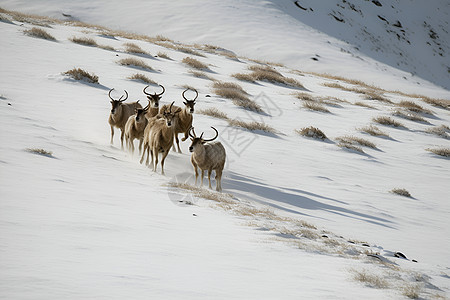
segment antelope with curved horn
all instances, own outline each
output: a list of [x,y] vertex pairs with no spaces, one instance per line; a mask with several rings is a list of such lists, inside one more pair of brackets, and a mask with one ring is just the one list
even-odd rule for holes
[[148,165],[149,157],[149,151],[151,156],[151,163],[154,171],[156,171],[159,153],[162,153],[161,166],[161,174],[165,176],[164,169],[164,162],[173,144],[174,131],[176,120],[176,115],[182,110],[179,108],[174,111],[172,110],[174,102],[173,101],[168,110],[165,110],[162,114],[162,118],[159,119],[155,117],[150,120],[144,134],[144,146],[140,163],[143,162],[146,151],[147,151],[147,156],[146,165]]
[[148,111],[150,105],[150,101],[145,108],[137,108],[134,115],[130,116],[125,126],[125,140],[129,150],[133,153],[135,149],[134,144],[134,139],[139,139],[139,152],[141,152],[144,134],[144,131],[148,123],[148,121],[145,115]]
[[[185,106],[177,116],[177,120],[176,125],[174,131],[174,136],[178,151],[179,154],[181,151],[179,144],[178,134],[181,133],[185,136],[180,140],[185,141],[188,137],[190,128],[192,127],[195,102],[198,96],[197,90],[193,89],[197,95],[192,99],[187,99],[185,95],[189,88],[182,92],[182,96],[185,100],[183,103]],[[173,146],[173,151],[175,151],[175,142]],[[165,109],[166,105],[164,105],[161,110]],[[178,109],[178,107],[174,105],[174,109]]]
[[192,152],[191,161],[195,171],[195,185],[197,185],[198,173],[197,167],[201,169],[201,186],[203,186],[204,171],[208,169],[208,174],[209,188],[212,189],[211,182],[211,174],[213,170],[216,172],[216,191],[222,191],[221,180],[226,158],[226,151],[222,144],[219,142],[210,143],[218,137],[218,131],[213,127],[211,127],[216,133],[215,137],[210,139],[203,139],[203,131],[199,138],[196,135],[193,127],[190,128],[189,133],[192,142],[189,151]]
[[143,90],[144,94],[146,94],[149,102],[151,103],[149,110],[146,114],[146,116],[148,119],[153,117],[157,115],[159,112],[159,102],[162,97],[163,93],[164,95],[165,90],[164,86],[160,85],[159,86],[163,89],[161,93],[156,93],[156,92],[153,94],[146,92],[146,90],[149,86],[148,84]]
[[[138,103],[139,101],[128,103],[122,103],[128,98],[128,94],[126,90],[124,90],[126,95],[122,95],[119,99],[112,98],[111,93],[114,89],[111,89],[108,94],[108,95],[111,100],[110,102],[112,106],[108,121],[110,125],[111,131],[111,138],[110,143],[113,144],[114,131],[114,127],[120,128],[121,132],[121,146],[123,150],[123,140],[125,131],[124,128],[126,123],[131,115],[135,114],[135,110],[143,107]],[[123,99],[121,98],[126,97]]]

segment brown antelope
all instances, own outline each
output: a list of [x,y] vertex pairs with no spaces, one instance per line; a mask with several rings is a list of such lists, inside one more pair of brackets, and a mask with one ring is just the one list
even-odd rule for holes
[[[181,133],[185,136],[180,140],[185,141],[188,137],[190,128],[192,127],[195,102],[198,96],[198,92],[194,89],[196,94],[195,98],[190,100],[186,98],[185,94],[189,89],[189,88],[182,92],[182,96],[185,100],[183,103],[185,106],[177,116],[177,120],[175,126],[174,132],[174,136],[177,147],[179,154],[181,151],[179,144],[178,134]],[[161,109],[160,112],[167,108],[165,104]],[[176,110],[180,107],[174,106],[173,109]],[[175,151],[175,142],[173,146],[173,151]]]
[[149,120],[149,124],[147,125],[148,131],[146,128],[144,135],[144,140],[143,144],[144,146],[140,163],[143,162],[146,151],[147,151],[147,156],[146,165],[148,165],[149,155],[149,151],[151,156],[151,163],[154,171],[156,172],[158,161],[158,157],[159,153],[162,153],[161,166],[161,174],[165,176],[164,169],[164,162],[173,144],[174,131],[176,119],[176,115],[182,110],[178,109],[172,112],[173,101],[169,108],[162,113],[162,118],[155,117]]
[[134,144],[134,140],[137,139],[139,140],[139,152],[141,152],[144,134],[144,131],[148,123],[148,121],[145,115],[149,109],[150,103],[144,108],[138,108],[135,110],[136,112],[134,115],[130,116],[125,126],[125,140],[129,150],[133,153],[135,149]]
[[221,182],[222,174],[226,158],[226,151],[222,144],[218,142],[207,144],[206,143],[214,141],[218,136],[218,131],[213,127],[211,127],[216,133],[215,137],[211,139],[202,139],[203,133],[198,138],[196,135],[193,126],[188,133],[191,138],[192,143],[188,150],[192,152],[191,161],[195,171],[195,185],[197,185],[198,172],[197,167],[201,168],[201,186],[203,186],[204,171],[208,169],[208,174],[209,188],[212,189],[211,182],[211,174],[214,169],[216,175],[216,191],[222,191]]
[[165,89],[162,85],[158,85],[163,89],[161,93],[156,93],[156,92],[153,94],[146,92],[146,90],[149,86],[147,85],[143,90],[144,94],[146,94],[149,102],[150,102],[150,106],[149,110],[146,114],[146,116],[148,119],[153,117],[157,115],[159,112],[159,102],[163,95],[165,91]]
[[[109,117],[108,121],[110,125],[111,129],[111,138],[110,143],[113,144],[114,131],[114,127],[120,128],[121,132],[121,146],[123,150],[123,140],[125,131],[124,129],[125,125],[128,120],[130,116],[134,114],[137,108],[142,108],[138,101],[130,103],[122,103],[128,98],[128,94],[125,89],[125,95],[123,95],[117,100],[112,98],[111,93],[114,89],[111,89],[108,94],[112,107]],[[122,98],[125,96],[123,100]]]

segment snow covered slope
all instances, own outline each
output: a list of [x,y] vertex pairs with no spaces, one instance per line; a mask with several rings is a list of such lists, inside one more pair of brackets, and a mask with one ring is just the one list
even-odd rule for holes
[[[239,1],[198,0],[188,1],[148,1],[130,0],[124,5],[119,1],[96,0],[62,1],[36,0],[31,2],[26,0],[2,0],[2,7],[32,13],[37,13],[60,19],[81,21],[153,36],[159,34],[182,42],[220,45],[244,56],[278,62],[306,71],[325,72],[348,77],[361,79],[372,84],[380,84],[379,77],[387,77],[383,88],[405,90],[418,93],[429,86],[423,79],[450,89],[449,40],[448,25],[450,6],[446,0],[428,1],[350,1],[345,0],[323,1],[297,1],[298,6],[292,0],[272,1],[253,0]],[[374,2],[383,3],[379,7]],[[341,68],[345,62],[347,68]]]
[[[0,296],[9,299],[43,298],[48,299],[112,298],[257,299],[403,298],[415,291],[424,298],[448,295],[450,288],[449,233],[449,159],[427,152],[426,148],[449,147],[448,128],[450,116],[448,106],[436,107],[424,101],[422,96],[375,88],[342,78],[304,72],[290,66],[267,66],[245,58],[231,56],[207,47],[195,47],[93,28],[52,23],[47,28],[2,14],[0,69]],[[166,86],[163,103],[182,103],[181,94],[188,84],[199,91],[194,122],[197,132],[212,134],[210,126],[217,128],[228,155],[223,182],[225,196],[194,188],[187,141],[182,144],[183,154],[170,153],[166,162],[166,177],[139,164],[139,158],[121,150],[116,136],[114,147],[109,145],[109,89],[128,90],[131,100],[146,102],[142,90],[146,83],[128,78],[136,72]],[[239,84],[266,113],[259,113],[237,106],[212,86],[218,81]],[[259,80],[255,82],[241,81],[230,75],[238,73],[249,74],[254,66],[272,69],[303,84],[303,88]],[[246,130],[229,121],[197,113],[208,108],[217,108],[233,121],[258,122],[274,128],[273,132]],[[429,83],[418,85],[406,79],[400,87],[432,97],[450,98],[449,92]],[[347,135],[363,138],[376,144],[376,148],[364,147],[364,153],[340,147],[339,138]],[[98,76],[99,85],[73,80],[61,73],[73,68],[81,68]],[[393,115],[398,109],[405,113],[402,100],[424,108],[421,122]],[[309,126],[319,127],[330,138],[324,141],[299,136],[295,131]],[[190,56],[208,65],[209,70],[195,74],[182,60]],[[24,31],[38,26],[56,38],[52,41],[27,36]],[[118,62],[123,58],[141,59],[154,70],[123,66]],[[376,124],[373,117],[387,116],[405,124],[399,128]],[[346,73],[354,67],[353,57],[336,56],[336,64]],[[369,136],[359,128],[374,124],[390,136]],[[94,39],[99,46],[84,46],[70,41],[73,37]],[[147,54],[127,53],[127,43],[139,45]],[[413,197],[403,197],[389,192],[396,187],[407,189]],[[379,77],[374,84],[387,88],[393,77]],[[306,108],[312,101],[330,112],[321,112]],[[380,70],[368,68],[364,75],[375,78]],[[443,137],[427,132],[437,128],[444,130]],[[408,259],[395,258],[396,251],[406,254]],[[369,100],[369,92],[376,93],[379,100]],[[170,182],[188,183],[171,187]],[[53,154],[39,153],[40,148]]]

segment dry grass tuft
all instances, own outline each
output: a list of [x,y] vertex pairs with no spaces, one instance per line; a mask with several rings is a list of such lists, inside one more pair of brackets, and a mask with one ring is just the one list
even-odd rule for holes
[[229,125],[244,128],[251,131],[256,131],[258,130],[266,132],[275,134],[276,130],[268,125],[264,123],[254,121],[250,122],[246,122],[241,120],[233,119],[229,119],[228,121]]
[[128,77],[128,79],[133,80],[141,81],[148,84],[156,84],[158,83],[149,78],[145,75],[143,74],[137,73]]
[[308,93],[302,92],[298,92],[300,93],[295,93],[294,96],[300,100],[309,101],[315,102],[319,99],[315,97]]
[[313,138],[322,140],[327,139],[327,136],[319,129],[315,127],[311,126],[309,127],[305,127],[300,130],[296,130],[294,131],[300,135]]
[[357,137],[353,136],[344,136],[342,137],[337,137],[336,140],[343,144],[358,145],[371,148],[373,149],[377,149],[376,145],[374,143],[362,138]]
[[222,97],[232,100],[235,105],[242,107],[246,109],[258,112],[262,112],[263,111],[261,107],[247,96],[248,94],[241,86],[235,83],[227,82],[219,82],[217,81],[213,83],[214,93]]
[[189,70],[189,73],[193,75],[195,77],[209,80],[213,81],[217,81],[214,78],[208,75],[204,72],[200,71]]
[[324,106],[318,103],[311,101],[304,101],[303,106],[305,108],[310,110],[322,112],[326,113],[330,113],[330,111]]
[[158,52],[157,55],[158,57],[170,60],[172,59],[165,53],[163,52]]
[[363,93],[366,97],[366,99],[370,100],[374,100],[383,102],[392,104],[393,102],[384,96],[383,96],[381,92],[369,89],[368,89]]
[[184,183],[173,182],[169,182],[168,186],[176,188],[180,188],[191,192],[194,196],[214,201],[223,203],[234,204],[235,202],[232,198],[234,197],[230,194],[223,193],[210,190],[199,187],[194,186]]
[[375,107],[363,102],[358,101],[358,102],[353,103],[358,106],[364,107],[372,109],[376,109]]
[[80,68],[75,68],[68,71],[62,73],[63,75],[67,75],[71,77],[76,80],[85,81],[90,83],[94,83],[98,84],[98,76],[94,75],[96,74],[91,74],[84,70]]
[[407,110],[411,112],[417,113],[428,114],[433,114],[433,112],[427,109],[426,109],[419,105],[411,101],[405,101],[405,100],[396,104],[397,106]]
[[206,109],[202,109],[197,112],[200,114],[207,115],[212,117],[219,118],[225,120],[229,120],[229,119],[226,113],[220,111],[216,108],[208,108]]
[[193,68],[200,70],[209,70],[209,69],[208,65],[205,64],[194,58],[190,57],[187,57],[183,58],[182,62],[187,65]]
[[252,76],[254,80],[259,81],[267,81],[271,83],[278,83],[297,88],[304,88],[304,86],[296,80],[292,78],[289,78],[284,76],[273,68],[267,66],[253,65],[248,68],[253,72],[249,75]]
[[428,121],[416,113],[407,110],[397,109],[392,113],[395,117],[396,116],[406,119],[417,122],[429,123]]
[[388,137],[390,136],[386,133],[382,131],[377,127],[373,125],[371,125],[357,129],[363,132],[367,133],[373,136],[383,136]]
[[450,148],[446,147],[440,147],[438,148],[427,148],[426,150],[435,154],[438,155],[446,157],[450,157]]
[[450,129],[449,127],[445,125],[440,125],[442,126],[437,126],[430,128],[427,129],[426,132],[432,134],[439,136],[443,138],[448,139],[449,137]]
[[254,78],[251,74],[239,73],[234,73],[236,74],[232,74],[231,76],[239,80],[249,82],[254,83],[256,82]]
[[26,35],[34,37],[48,40],[52,41],[56,41],[56,38],[55,38],[50,34],[46,31],[40,28],[34,27],[32,29],[26,30],[24,32]]
[[352,272],[354,276],[353,275],[354,280],[359,281],[368,285],[375,288],[387,288],[390,286],[389,285],[388,281],[381,276],[375,275],[376,274],[371,274],[367,271],[365,270],[361,271],[353,269],[350,271]]
[[450,110],[450,100],[443,99],[439,99],[427,97],[425,96],[421,96],[422,100],[423,101],[428,104],[432,105],[436,107],[442,108],[448,110]]
[[402,292],[403,295],[411,299],[418,299],[420,298],[420,294],[422,290],[422,285],[418,283],[416,284],[407,284],[405,285],[401,288]]
[[398,195],[410,198],[412,198],[411,194],[405,189],[403,188],[395,188],[390,191],[390,192]]
[[120,65],[129,66],[139,67],[140,68],[152,71],[154,69],[151,67],[142,60],[134,58],[125,58],[118,61],[118,62]]
[[86,37],[70,37],[72,38],[68,39],[74,43],[82,45],[87,46],[97,47],[98,45],[96,41],[94,39]]
[[53,153],[50,151],[45,150],[41,148],[27,148],[26,151],[31,153],[40,155],[48,157],[53,157]]
[[141,47],[134,43],[129,42],[124,44],[125,48],[125,51],[128,53],[137,54],[150,55],[150,54],[141,48]]
[[389,117],[385,116],[379,116],[372,119],[372,120],[377,123],[382,125],[389,126],[406,128],[403,124]]

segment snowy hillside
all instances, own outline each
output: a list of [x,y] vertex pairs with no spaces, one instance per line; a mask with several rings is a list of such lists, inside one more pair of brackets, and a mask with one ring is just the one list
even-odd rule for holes
[[[0,70],[0,297],[8,299],[175,299],[358,299],[447,298],[450,292],[449,183],[450,173],[449,155],[449,91],[427,82],[401,78],[402,71],[384,66],[366,57],[362,62],[347,53],[336,50],[337,39],[328,48],[324,34],[309,30],[308,41],[334,60],[328,75],[324,73],[327,62],[308,60],[323,66],[314,73],[289,63],[283,65],[259,61],[250,56],[250,46],[243,45],[241,53],[210,45],[194,44],[195,38],[177,42],[156,34],[171,35],[163,30],[142,36],[124,20],[125,32],[76,22],[62,22],[1,11],[0,16],[1,37]],[[182,92],[189,88],[199,91],[193,122],[197,132],[211,138],[214,125],[227,152],[222,194],[195,186],[187,140],[181,144],[183,153],[170,152],[166,162],[166,177],[139,164],[139,157],[121,149],[118,133],[111,147],[108,117],[111,108],[108,90],[117,99],[126,89],[130,101],[146,102],[143,87],[160,92],[159,83],[166,87],[161,102],[182,105]],[[75,79],[65,72],[79,68],[98,77],[98,83]],[[106,25],[121,8],[106,9],[95,23]],[[367,83],[338,76],[352,73],[365,64],[360,79],[369,78]],[[249,25],[243,28],[261,36],[265,29]],[[323,140],[312,134],[317,128],[327,136]],[[221,35],[225,44],[234,42],[234,36]],[[236,16],[227,15],[231,23],[245,22]],[[91,4],[90,14],[103,4],[98,2]],[[206,4],[203,8],[213,15],[218,11]],[[266,49],[263,58],[278,61]],[[296,51],[306,57],[313,48]],[[5,1],[10,7],[22,1]],[[244,2],[242,7],[253,7],[254,3]],[[280,52],[285,58],[292,48]],[[131,18],[123,7],[124,19]]]
[[[36,13],[64,20],[76,20],[152,36],[161,35],[183,42],[219,45],[244,56],[283,63],[298,69],[361,79],[370,84],[381,84],[379,78],[386,77],[383,88],[419,93],[430,87],[425,80],[450,89],[449,57],[450,37],[448,27],[450,8],[447,0],[425,1],[416,0],[404,1],[359,1],[343,0],[325,1],[303,0],[296,1],[290,0],[265,1],[261,0],[232,1],[204,0],[180,1],[148,1],[132,0],[123,5],[121,1],[90,0],[69,1],[29,0],[2,0],[2,8]],[[367,73],[360,70],[372,70]],[[346,68],[341,68],[345,61]]]

